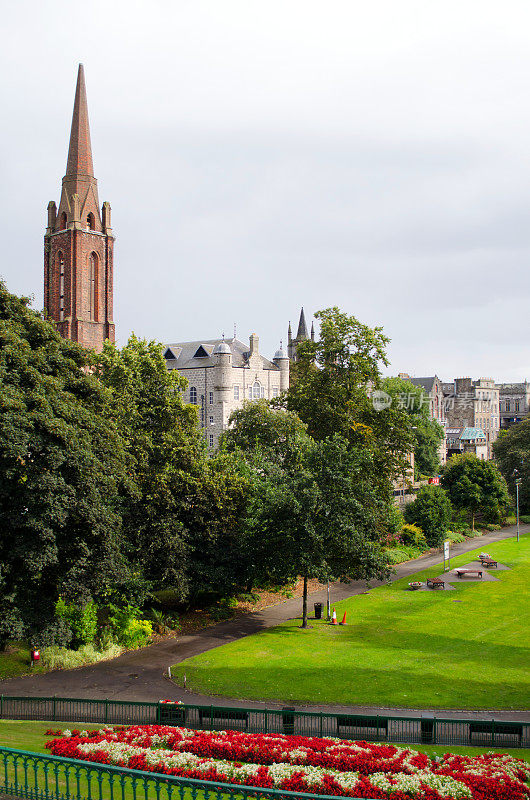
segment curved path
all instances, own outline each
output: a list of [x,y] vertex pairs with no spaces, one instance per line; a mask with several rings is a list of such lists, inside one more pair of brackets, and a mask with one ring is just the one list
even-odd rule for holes
[[[223,705],[233,707],[270,708],[281,707],[281,704],[234,700],[229,698],[196,694],[177,687],[166,676],[168,666],[216,647],[300,616],[301,599],[297,598],[213,626],[191,635],[179,636],[142,649],[128,652],[115,659],[70,671],[56,671],[44,674],[0,681],[0,694],[42,697],[53,695],[78,698],[106,698],[116,700],[155,701],[162,699],[180,700],[185,703],[205,705]],[[339,712],[380,713],[409,716],[420,716],[424,710],[418,710],[361,706],[298,706],[306,710]],[[441,563],[440,551],[397,566],[393,581]],[[346,584],[334,584],[332,588],[332,603],[367,590],[365,581],[357,581]],[[482,536],[478,541],[484,546],[515,536],[516,530],[513,526]],[[438,708],[436,713],[449,717],[468,716],[491,718],[493,711],[442,711]],[[478,540],[472,539],[453,546],[452,557],[477,548]],[[528,719],[528,712],[495,711],[495,717],[499,719]],[[325,601],[325,590],[310,595],[310,602]],[[530,532],[530,524],[520,527],[521,533]],[[375,581],[370,584],[375,587],[383,583]]]

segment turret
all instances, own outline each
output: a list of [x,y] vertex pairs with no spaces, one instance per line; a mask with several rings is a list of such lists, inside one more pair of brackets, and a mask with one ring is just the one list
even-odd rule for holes
[[287,354],[283,350],[282,344],[280,341],[280,348],[275,354],[273,360],[275,364],[280,370],[280,391],[283,392],[289,388],[289,376],[290,360]]
[[213,353],[216,359],[216,388],[220,395],[219,400],[222,402],[228,402],[230,398],[232,386],[231,375],[232,368],[231,364],[232,356],[229,345],[223,340],[215,346]]

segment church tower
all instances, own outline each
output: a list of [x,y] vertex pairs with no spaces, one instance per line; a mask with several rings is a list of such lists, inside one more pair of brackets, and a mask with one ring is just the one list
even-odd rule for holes
[[113,252],[114,238],[112,234],[109,202],[104,202],[100,213],[97,184],[92,162],[87,100],[83,65],[79,64],[66,172],[62,182],[62,191],[58,211],[54,200],[48,204],[48,224],[44,239],[44,308],[49,318],[55,321],[59,332],[63,338],[69,339],[100,352],[106,339],[115,340],[115,329],[113,321]]

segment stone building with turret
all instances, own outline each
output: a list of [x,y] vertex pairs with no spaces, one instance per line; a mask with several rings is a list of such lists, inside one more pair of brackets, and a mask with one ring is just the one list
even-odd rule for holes
[[164,356],[168,370],[176,369],[189,382],[184,394],[184,401],[198,406],[200,424],[204,431],[205,441],[209,448],[216,447],[222,432],[227,428],[231,413],[242,406],[245,400],[272,399],[289,388],[289,358],[280,347],[271,361],[259,353],[259,337],[255,334],[251,334],[248,346],[235,338],[231,340],[219,339],[165,344]]

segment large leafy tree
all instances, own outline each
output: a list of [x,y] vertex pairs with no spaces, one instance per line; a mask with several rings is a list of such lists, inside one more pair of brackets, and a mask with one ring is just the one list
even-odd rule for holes
[[281,409],[273,410],[264,402],[247,404],[230,418],[234,426],[225,437],[226,446],[238,452],[243,460],[251,488],[243,522],[246,535],[244,546],[256,580],[271,579],[282,583],[303,575],[304,583],[302,626],[307,628],[307,582],[309,578],[342,579],[381,577],[386,574],[386,564],[379,544],[381,519],[386,509],[380,500],[366,468],[370,455],[350,447],[347,441],[338,435],[319,441],[313,440],[295,414]]
[[506,480],[512,496],[516,495],[515,479],[520,477],[521,481],[519,492],[520,509],[524,512],[530,512],[530,417],[506,431],[501,432],[498,439],[493,445],[494,454],[501,471]]
[[75,343],[63,340],[52,325],[30,308],[28,300],[15,297],[0,283],[0,641],[25,634],[51,639],[52,631],[46,629],[59,593],[80,603],[103,595],[127,574],[127,567],[120,554],[120,517],[116,510],[118,488],[126,479],[126,459],[121,439],[114,424],[106,415],[107,393],[87,368],[87,352]]
[[506,483],[495,462],[478,459],[473,453],[452,456],[443,469],[442,484],[454,508],[459,509],[467,513],[473,528],[476,520],[480,518],[490,522],[499,523],[504,519],[510,504],[510,499]]
[[374,401],[373,393],[382,389],[381,365],[388,365],[386,347],[389,341],[380,327],[372,328],[334,307],[317,312],[315,316],[320,322],[320,336],[317,341],[307,340],[298,346],[298,360],[293,367],[291,386],[285,397],[280,399],[307,424],[309,434],[318,441],[339,434],[352,449],[362,449],[366,457],[365,468],[383,495],[389,496],[394,478],[409,467],[404,457],[414,446],[412,423],[405,410],[394,403],[382,409]]
[[416,499],[406,506],[404,514],[406,521],[420,527],[429,546],[436,547],[441,546],[452,516],[452,506],[445,491],[441,486],[425,485],[419,489]]
[[414,440],[414,450],[416,473],[426,475],[433,475],[438,473],[441,468],[439,447],[444,437],[443,428],[434,420],[430,418],[429,407],[429,398],[421,387],[399,377],[392,377],[384,380],[382,386],[383,390],[391,396],[392,402],[405,411],[409,418]]
[[241,478],[227,457],[219,456],[209,459],[204,444],[204,437],[198,424],[196,407],[182,402],[182,391],[188,383],[177,372],[167,370],[161,344],[142,340],[133,335],[121,350],[107,341],[102,353],[95,358],[95,368],[98,376],[109,392],[108,414],[115,420],[125,442],[129,458],[133,489],[122,496],[123,527],[127,535],[129,556],[146,578],[158,587],[171,587],[181,599],[202,591],[222,593],[233,585],[238,560],[230,543],[235,533],[244,491]]

